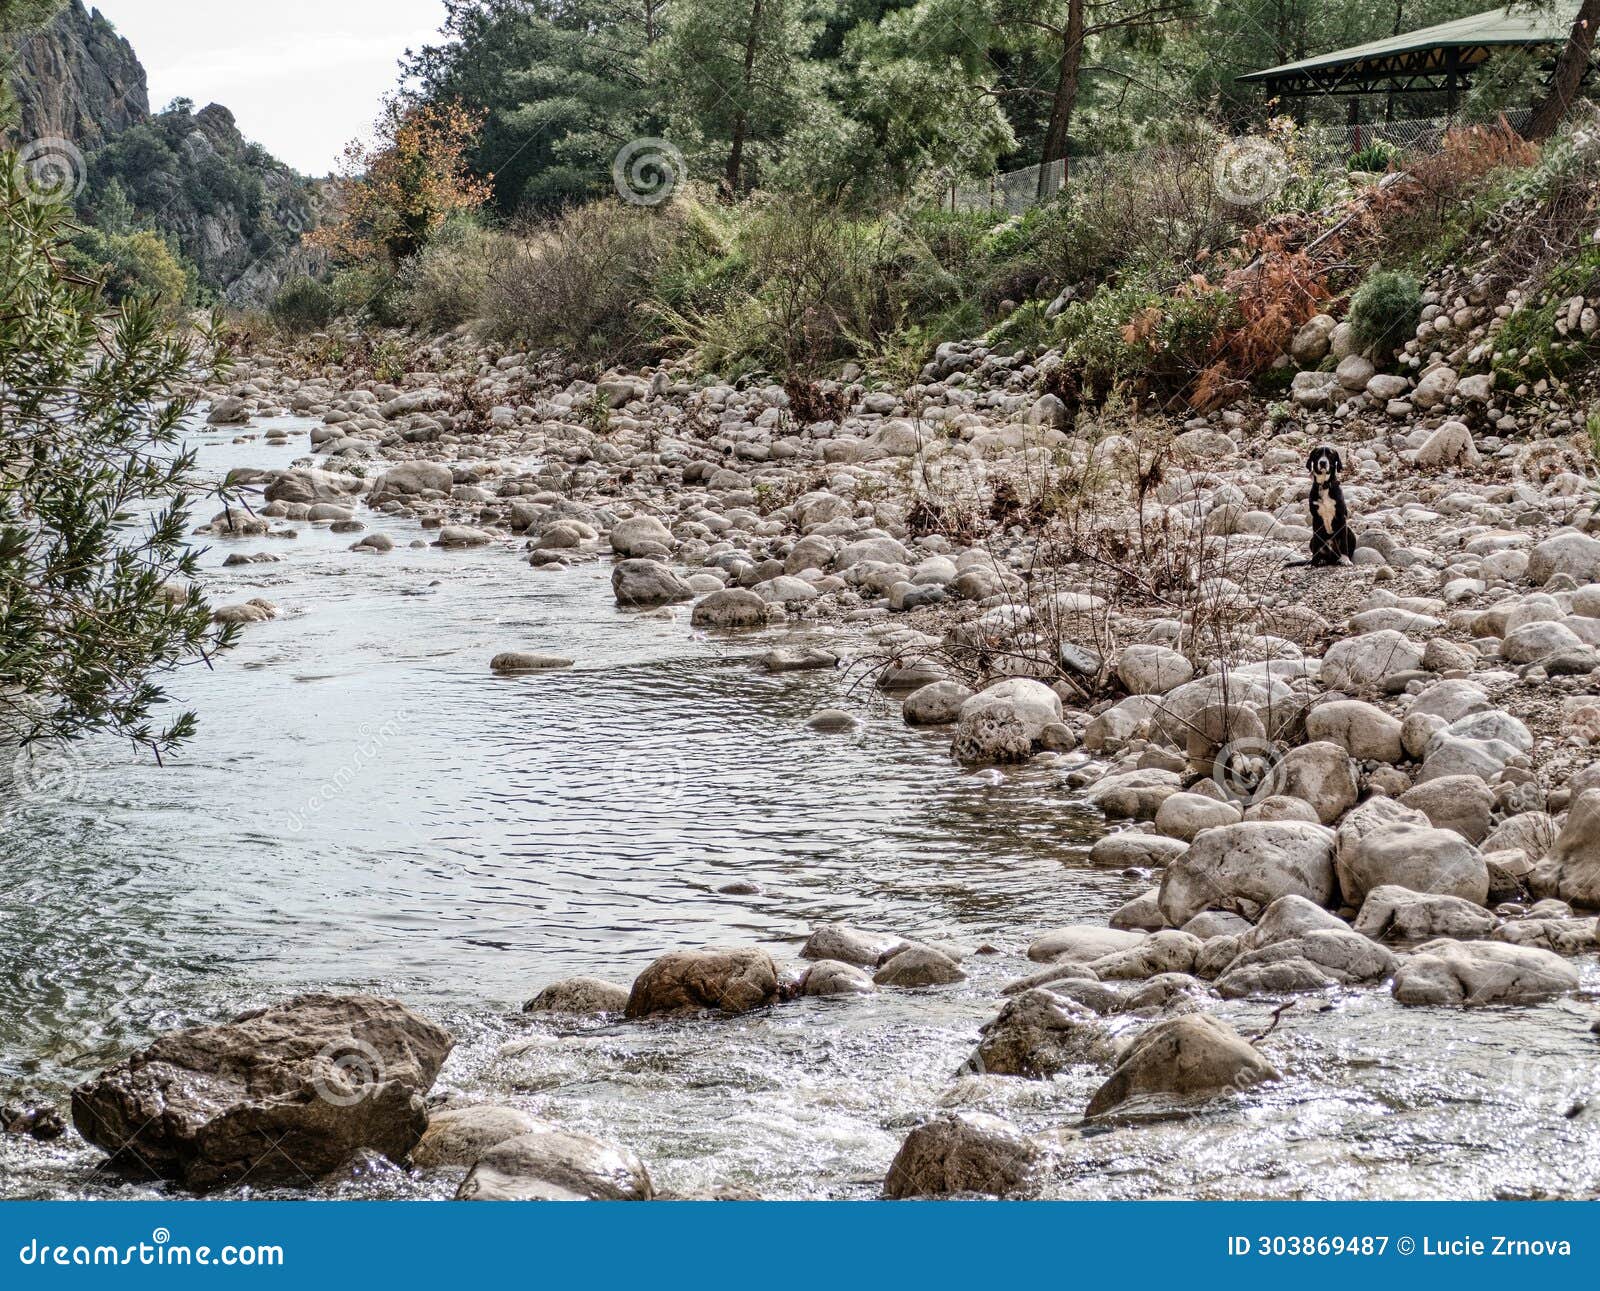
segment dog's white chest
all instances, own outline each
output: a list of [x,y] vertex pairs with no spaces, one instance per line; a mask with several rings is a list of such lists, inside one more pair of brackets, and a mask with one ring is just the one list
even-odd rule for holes
[[1318,498],[1317,509],[1324,529],[1331,531],[1333,527],[1336,514],[1336,505],[1333,499],[1325,494]]

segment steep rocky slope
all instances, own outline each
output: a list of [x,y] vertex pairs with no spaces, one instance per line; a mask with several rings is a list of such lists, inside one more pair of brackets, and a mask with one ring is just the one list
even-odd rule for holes
[[87,10],[81,0],[72,0],[52,24],[19,40],[10,82],[20,109],[18,134],[21,139],[64,138],[81,148],[91,148],[150,115],[146,73],[129,42],[96,10]]
[[317,200],[314,186],[241,134],[230,110],[215,103],[195,112],[184,102],[152,115],[145,71],[131,46],[100,12],[74,0],[49,25],[20,39],[10,82],[20,110],[15,133],[19,141],[63,138],[84,154],[83,187],[77,203],[85,221],[97,224],[109,201],[131,200],[133,220],[172,237],[196,269],[200,283],[234,304],[259,303],[271,297],[288,273],[305,270],[310,258],[300,247],[300,235],[314,223]]

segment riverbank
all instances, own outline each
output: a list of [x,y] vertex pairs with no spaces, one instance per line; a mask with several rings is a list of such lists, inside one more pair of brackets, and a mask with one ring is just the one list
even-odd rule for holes
[[[844,921],[936,947],[934,987],[884,983],[873,995],[780,1002],[733,1019],[594,1022],[460,1007],[440,1018],[463,1040],[434,1093],[461,1101],[511,1104],[634,1149],[669,1191],[751,1190],[763,1196],[873,1195],[912,1125],[944,1108],[999,1112],[1048,1154],[1045,1195],[1586,1195],[1584,1171],[1551,1173],[1542,1137],[1587,1134],[1581,1071],[1596,976],[1590,915],[1533,903],[1587,749],[1589,551],[1573,482],[1527,464],[1576,450],[1568,436],[1474,437],[1479,461],[1418,459],[1451,411],[1402,427],[1326,415],[1283,424],[1244,404],[1201,425],[1126,416],[1066,432],[1011,356],[974,357],[972,380],[845,392],[843,422],[798,424],[781,391],[716,388],[675,372],[612,373],[596,387],[543,360],[496,354],[463,339],[417,347],[394,383],[326,367],[327,349],[249,356],[213,406],[227,462],[264,493],[209,534],[221,602],[274,606],[226,663],[317,681],[318,631],[277,661],[269,643],[317,623],[318,602],[358,581],[386,589],[342,624],[375,662],[400,650],[431,683],[425,701],[352,737],[316,710],[301,728],[362,763],[335,794],[297,782],[305,834],[362,825],[372,790],[401,822],[431,821],[391,899],[417,931],[506,900],[471,838],[489,820],[511,841],[537,812],[535,906],[589,836],[605,859],[514,963],[529,996],[567,975],[597,976],[624,988],[658,953],[752,942],[775,952],[775,984],[800,978],[799,943],[818,924]],[[1110,1052],[1061,1060],[1200,1008],[1251,1038],[1277,1077],[1183,1119],[1081,1138],[1074,1127],[1109,1073]],[[1304,458],[1323,439],[1340,447],[1363,548],[1353,569],[1282,570],[1303,548]],[[1026,1014],[1006,1052],[1056,1057],[1054,1079],[960,1074],[1010,985],[1044,971],[1056,1015]],[[551,711],[550,739],[611,748],[601,779],[520,756],[504,696],[524,691]],[[685,674],[597,675],[592,645],[649,639],[684,653]],[[1435,933],[1536,957],[1488,983],[1414,947]],[[431,774],[481,788],[502,755],[524,768],[507,810],[429,803]],[[277,981],[388,992],[435,1013],[404,975],[310,972]],[[1466,981],[1509,1012],[1479,1014],[1406,1002]],[[1393,1145],[1392,1170],[1336,1166],[1354,1129]],[[577,667],[494,678],[490,659],[513,651],[561,656]],[[1271,938],[1248,925],[1285,894],[1335,911],[1276,923]],[[459,1175],[384,1171],[377,1188],[448,1195]],[[1586,872],[1589,842],[1563,835],[1552,898]],[[1430,896],[1398,920],[1360,895],[1397,884]],[[785,880],[768,885],[750,854],[776,828]],[[217,995],[209,1019],[283,995],[260,987]],[[509,734],[504,753],[461,758],[487,727]],[[415,888],[439,852],[468,858],[439,883]],[[1188,842],[1203,825],[1241,832],[1227,849]],[[1022,683],[962,712],[966,693],[1009,677]],[[640,789],[678,805],[634,825]],[[360,959],[385,901],[342,943]],[[317,575],[284,595],[311,539]],[[1437,1176],[1404,1143],[1408,1134],[1435,1144]],[[665,1124],[693,1088],[707,1091],[682,1126]],[[361,666],[343,665],[334,691],[360,686]],[[883,778],[914,747],[913,779]],[[1226,863],[1235,846],[1257,857],[1246,874]],[[1271,1123],[1267,1157],[1241,1146]],[[1283,1156],[1304,1141],[1323,1144],[1307,1163]],[[354,886],[316,908],[347,910]],[[575,933],[589,950],[550,954]],[[1388,1112],[1399,1086],[1407,1130]]]

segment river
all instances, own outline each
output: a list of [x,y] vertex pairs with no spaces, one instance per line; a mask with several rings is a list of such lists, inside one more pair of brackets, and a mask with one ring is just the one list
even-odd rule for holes
[[[244,538],[212,544],[202,564],[214,603],[264,596],[283,610],[210,669],[188,668],[171,680],[175,701],[200,712],[200,733],[162,767],[122,745],[93,741],[23,769],[5,800],[0,889],[0,1099],[27,1088],[64,1104],[69,1086],[172,1027],[210,1021],[311,988],[380,991],[447,1023],[460,1039],[438,1089],[461,1098],[510,1102],[634,1147],[666,1190],[742,1187],[770,1197],[872,1197],[907,1127],[941,1106],[990,1109],[1033,1131],[1062,1131],[1054,1195],[1070,1197],[1471,1197],[1582,1194],[1600,1188],[1600,1114],[1566,1115],[1600,1087],[1590,1003],[1575,999],[1519,1010],[1400,1009],[1383,990],[1301,998],[1264,1044],[1286,1081],[1197,1118],[1082,1136],[1073,1128],[1101,1076],[1087,1070],[1046,1082],[955,1075],[1034,935],[1073,922],[1100,922],[1151,880],[1090,867],[1087,849],[1103,826],[1064,780],[1078,758],[1042,759],[1019,771],[970,775],[947,758],[948,736],[907,728],[894,705],[844,671],[767,675],[758,660],[775,642],[827,641],[826,632],[711,637],[691,629],[687,612],[623,613],[612,603],[607,562],[534,570],[508,544],[462,552],[410,546],[416,523],[361,513],[398,544],[387,556],[349,553],[351,537],[301,523],[298,539]],[[829,919],[1003,952],[967,956],[968,981],[939,990],[803,1001],[747,1018],[643,1025],[529,1018],[519,1004],[554,979],[586,973],[624,984],[662,951],[711,944],[759,944],[789,963],[813,924]],[[98,1171],[99,1155],[71,1136],[51,1145],[0,1139],[0,1197],[159,1196]],[[307,449],[308,422],[283,419],[290,445],[196,431],[204,469],[287,465]],[[326,1195],[448,1197],[456,1180],[369,1162],[322,1186]],[[558,653],[578,661],[571,671],[497,679],[487,661],[508,648]],[[805,721],[822,707],[847,707],[862,719],[854,734],[818,734]],[[1217,1005],[1246,1035],[1266,1028],[1270,1004]],[[232,552],[279,554],[279,563],[222,567]],[[1600,988],[1600,967],[1586,958],[1585,987]]]

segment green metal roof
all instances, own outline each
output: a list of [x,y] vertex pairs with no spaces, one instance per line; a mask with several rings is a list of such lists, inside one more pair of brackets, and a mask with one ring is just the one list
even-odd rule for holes
[[1240,76],[1237,80],[1248,82],[1346,70],[1359,73],[1365,65],[1377,65],[1407,55],[1450,48],[1475,50],[1498,46],[1530,46],[1563,42],[1569,34],[1579,7],[1579,0],[1559,0],[1548,6],[1517,5],[1510,9],[1498,8],[1392,37]]

